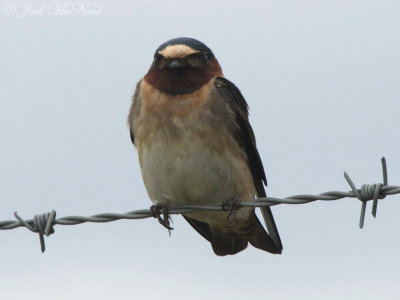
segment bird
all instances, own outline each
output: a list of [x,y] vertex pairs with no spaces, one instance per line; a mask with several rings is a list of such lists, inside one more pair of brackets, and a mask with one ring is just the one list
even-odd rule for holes
[[254,247],[275,254],[281,254],[283,247],[270,207],[261,208],[268,232],[264,228],[257,217],[254,207],[243,207],[239,209],[241,202],[253,202],[258,197],[266,197],[265,187],[267,183],[264,168],[256,145],[254,133],[249,121],[248,105],[240,91],[232,82],[225,78],[219,63],[210,48],[198,40],[187,37],[180,37],[166,41],[156,49],[152,63],[148,71],[136,86],[128,117],[131,141],[137,150],[143,181],[152,204],[151,210],[163,225],[171,230],[169,223],[168,208],[181,205],[194,205],[229,204],[232,209],[224,211],[198,211],[182,215],[187,222],[203,237],[210,242],[214,253],[219,256],[233,255],[245,249],[249,243]]

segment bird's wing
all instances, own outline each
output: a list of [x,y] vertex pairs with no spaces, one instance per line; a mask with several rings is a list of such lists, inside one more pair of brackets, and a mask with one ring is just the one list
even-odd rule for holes
[[[256,146],[254,133],[248,119],[248,106],[239,89],[231,82],[223,77],[217,77],[215,81],[215,86],[218,91],[224,100],[234,113],[238,129],[234,136],[237,142],[244,151],[247,157],[247,162],[251,172],[258,197],[266,197],[266,193],[264,188],[264,184],[267,185],[266,177],[261,159]],[[270,207],[262,207],[261,209],[269,234],[279,248],[282,249],[282,245],[278,231]]]
[[131,128],[130,131],[130,137],[133,144],[134,144],[134,135]]
[[132,102],[129,113],[128,118],[128,125],[130,129],[130,137],[133,144],[134,144],[134,138],[133,127],[132,129],[134,119],[138,117],[140,109],[141,104],[141,100],[139,95],[140,93],[142,79],[137,83],[135,92],[132,98]]

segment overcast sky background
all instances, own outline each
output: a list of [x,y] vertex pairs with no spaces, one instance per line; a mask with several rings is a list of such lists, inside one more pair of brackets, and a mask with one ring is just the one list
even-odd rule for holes
[[[24,218],[55,209],[58,217],[113,212],[123,212],[150,207],[150,203],[142,181],[136,152],[130,142],[126,119],[136,82],[147,72],[156,48],[168,39],[181,36],[194,37],[206,43],[213,51],[222,66],[225,76],[240,88],[250,107],[250,118],[267,174],[269,195],[277,197],[349,189],[342,172],[347,170],[356,184],[381,182],[381,156],[387,156],[390,184],[400,185],[400,1],[359,1],[310,1],[99,1],[63,2],[101,7],[97,16],[73,15],[50,15],[54,4],[64,1],[26,1],[1,2],[0,21],[1,46],[0,51],[0,220],[12,219],[15,210]],[[220,258],[214,255],[210,245],[179,216],[174,216],[172,238],[154,219],[71,226],[55,226],[56,233],[46,239],[47,251],[41,255],[38,236],[22,228],[0,232],[0,299],[357,299],[400,299],[400,196],[391,196],[379,202],[377,218],[371,216],[369,202],[364,230],[357,228],[361,203],[354,199],[315,203],[298,206],[282,205],[272,208],[284,246],[283,255],[275,256],[251,247],[238,255]],[[25,4],[43,11],[23,17]]]

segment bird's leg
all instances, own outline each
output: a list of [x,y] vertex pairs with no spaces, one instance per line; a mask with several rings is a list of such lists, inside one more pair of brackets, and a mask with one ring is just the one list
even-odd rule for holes
[[237,220],[237,215],[236,211],[241,208],[241,201],[239,197],[235,196],[234,197],[226,199],[227,200],[222,201],[222,209],[225,210],[225,206],[227,205],[231,206],[227,215],[227,216],[226,220],[227,222],[232,215],[232,222],[229,226],[232,228],[235,224]]
[[[168,229],[170,235],[170,230],[174,230],[172,229],[174,228],[170,227],[170,218],[168,212],[168,207],[163,205],[157,204],[150,206],[150,212],[153,217],[158,219],[159,223]],[[162,218],[161,216],[162,213]]]

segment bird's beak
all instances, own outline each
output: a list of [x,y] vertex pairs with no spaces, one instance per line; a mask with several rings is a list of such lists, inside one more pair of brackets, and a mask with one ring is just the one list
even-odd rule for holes
[[178,60],[175,59],[171,61],[166,67],[169,69],[178,70],[178,69],[182,69],[188,66],[186,65],[188,64],[183,63]]

